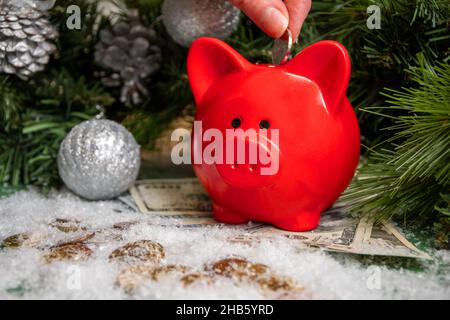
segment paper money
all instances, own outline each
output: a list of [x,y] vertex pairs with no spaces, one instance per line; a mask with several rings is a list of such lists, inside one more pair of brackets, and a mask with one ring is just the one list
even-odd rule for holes
[[[139,211],[139,209],[131,196],[127,192],[127,194],[119,196],[117,199],[118,200],[123,204],[124,204],[127,209],[134,211]],[[121,208],[117,208],[116,211],[122,212]]]
[[135,185],[129,190],[140,211],[144,213],[148,213],[172,216],[172,215],[211,216],[212,207],[208,196],[196,178],[190,178],[186,179],[158,179],[137,181]]
[[392,223],[385,221],[375,225],[369,218],[362,218],[359,222],[356,232],[354,242],[351,247],[352,252],[359,254],[391,256],[406,257],[410,257],[426,259],[432,259],[428,254],[420,250],[407,240]]
[[[429,255],[418,249],[404,237],[392,223],[386,221],[376,225],[369,218],[355,219],[346,214],[343,206],[336,206],[322,213],[320,225],[314,230],[307,232],[292,232],[279,229],[263,223],[252,223],[240,225],[233,225],[228,227],[242,231],[239,235],[229,239],[232,242],[249,244],[265,239],[284,237],[290,239],[293,245],[308,246],[330,251],[367,255],[373,255],[392,256],[431,259]],[[156,215],[168,218],[167,225],[175,225],[185,227],[205,227],[213,225],[228,226],[213,219],[211,202],[207,194],[195,177],[187,179],[158,179],[137,181],[136,185],[129,190],[137,206],[142,213]]]
[[299,241],[310,246],[328,249],[336,248],[338,250],[348,250],[349,246],[352,244],[358,224],[357,220],[346,216],[341,208],[334,208],[323,213],[321,217],[321,223],[315,230],[307,232],[294,232],[282,230],[266,224],[255,226],[246,230],[248,236],[267,237],[281,236],[290,239]]

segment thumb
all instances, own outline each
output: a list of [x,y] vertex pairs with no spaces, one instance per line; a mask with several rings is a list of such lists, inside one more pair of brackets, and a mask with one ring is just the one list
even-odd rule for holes
[[232,4],[241,10],[259,27],[268,35],[274,38],[279,38],[284,34],[289,24],[289,17],[287,9],[282,0],[230,0]]

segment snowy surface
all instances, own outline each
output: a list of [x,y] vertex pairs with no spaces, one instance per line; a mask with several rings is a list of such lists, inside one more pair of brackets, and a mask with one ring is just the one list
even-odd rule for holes
[[[231,243],[226,239],[236,231],[214,227],[193,228],[189,229],[172,226],[160,226],[161,218],[145,216],[130,210],[121,203],[116,201],[96,202],[86,202],[67,192],[54,193],[46,197],[34,191],[23,191],[0,201],[0,240],[18,233],[27,232],[43,236],[39,246],[0,249],[0,299],[131,299],[256,299],[279,298],[326,299],[450,299],[449,251],[433,252],[434,262],[418,261],[419,271],[387,267],[382,264],[371,265],[351,256],[339,256],[307,248],[301,249],[293,247],[287,239],[260,242],[249,245]],[[275,275],[289,278],[304,289],[299,293],[268,292],[251,281],[237,281],[231,278],[218,277],[211,283],[204,281],[185,286],[180,282],[180,275],[171,274],[156,280],[147,279],[131,294],[116,285],[117,274],[127,266],[107,260],[113,250],[127,243],[144,239],[153,240],[161,244],[165,251],[165,259],[160,263],[183,265],[200,271],[213,262],[231,256],[244,258],[252,262],[266,264]],[[88,246],[94,252],[87,260],[75,262],[67,261],[45,263],[42,258],[53,244],[79,236],[87,231],[64,233],[48,224],[57,218],[78,220],[89,229],[107,228],[117,222],[140,221],[123,232],[123,240],[98,241]]]

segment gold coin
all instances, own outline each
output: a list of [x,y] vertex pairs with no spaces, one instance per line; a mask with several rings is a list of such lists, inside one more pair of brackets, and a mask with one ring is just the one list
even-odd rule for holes
[[8,237],[3,240],[3,245],[8,248],[16,248],[21,247],[24,243],[30,239],[30,235],[27,233],[22,233],[14,235]]
[[29,247],[33,247],[37,245],[43,240],[47,237],[41,234],[23,233],[19,233],[21,234],[16,234],[8,237],[3,240],[2,245],[5,247],[10,248]]
[[99,244],[110,243],[114,241],[123,241],[124,239],[123,235],[118,230],[114,229],[99,229],[95,231],[95,235],[88,241],[89,243],[98,245]]
[[158,281],[162,276],[177,272],[182,273],[187,272],[190,268],[186,266],[180,265],[150,266],[152,265],[139,265],[135,266],[129,267],[121,271],[118,275],[116,279],[116,284],[127,292],[132,293],[141,285],[147,280]]
[[216,262],[212,265],[211,269],[215,274],[227,277],[236,278],[240,280],[249,279],[254,279],[268,272],[268,268],[266,265],[257,263],[252,263],[244,259],[238,258],[226,258]]
[[76,261],[85,260],[93,254],[92,250],[88,248],[85,244],[81,243],[69,243],[55,246],[51,248],[49,253],[42,257],[46,263],[58,261]]
[[110,254],[109,258],[110,262],[114,260],[119,261],[132,263],[139,262],[159,263],[165,256],[164,248],[159,243],[149,240],[140,240],[135,242],[129,243],[115,250]]
[[263,277],[257,280],[257,283],[260,285],[262,289],[264,289],[272,291],[296,291],[300,289],[296,284],[295,281],[289,278],[285,277],[280,277],[272,274],[267,277]]
[[80,221],[60,218],[56,218],[54,221],[49,224],[52,227],[56,228],[61,231],[65,233],[75,232],[80,230],[84,230],[88,229],[84,226],[82,226]]
[[193,284],[197,282],[205,282],[209,284],[213,283],[214,279],[212,275],[210,273],[202,272],[193,272],[195,273],[191,273],[187,274],[180,278],[180,280],[183,284],[184,286],[188,286]]
[[152,275],[152,279],[156,281],[157,281],[161,278],[159,277],[172,273],[177,272],[182,273],[186,273],[190,268],[186,266],[180,265],[165,265],[163,266],[159,266],[154,268]]
[[73,238],[66,239],[56,245],[76,244],[81,243],[85,243],[96,245],[104,243],[108,243],[112,241],[120,241],[124,239],[117,231],[108,229],[101,229],[89,232]]
[[[276,275],[271,272],[269,266],[259,263],[254,263],[245,259],[232,257],[220,260],[212,264],[211,267],[204,268],[213,272],[217,275],[222,276],[249,283],[253,283],[262,289],[268,291],[299,291],[304,290],[299,287],[293,279]],[[185,281],[189,284],[196,280],[196,274],[190,278],[186,277]]]
[[146,265],[139,265],[137,266],[130,267],[123,270],[117,275],[116,280],[116,285],[125,290],[126,292],[131,293],[139,287],[146,279],[151,279],[153,271],[153,267]]
[[90,232],[73,238],[64,240],[64,241],[57,244],[56,246],[61,246],[73,244],[82,244],[88,241],[94,237],[96,236],[96,232]]

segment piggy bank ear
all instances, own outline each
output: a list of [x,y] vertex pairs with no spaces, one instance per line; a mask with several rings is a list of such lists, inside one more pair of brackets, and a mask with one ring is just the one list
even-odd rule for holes
[[191,46],[188,57],[187,66],[188,75],[193,94],[197,105],[210,86],[217,80],[225,75],[240,71],[249,67],[250,63],[246,60],[237,52],[225,43],[217,39],[204,37],[196,40]]
[[337,110],[342,100],[345,96],[350,77],[351,69],[351,62],[347,51],[344,46],[337,42],[328,40],[318,42],[306,48],[297,55],[285,66],[288,72],[300,75],[311,80],[317,84],[321,90],[327,109],[332,112]]

